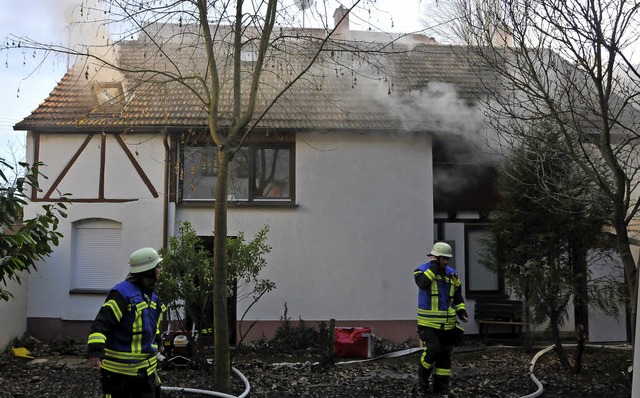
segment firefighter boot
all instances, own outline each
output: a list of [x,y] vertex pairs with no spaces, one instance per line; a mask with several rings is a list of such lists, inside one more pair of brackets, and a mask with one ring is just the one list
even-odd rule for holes
[[449,383],[450,377],[448,376],[434,375],[434,391],[439,397],[444,398],[455,398],[455,395],[452,394],[449,389]]
[[426,368],[420,363],[418,371],[418,389],[424,396],[429,392],[430,377],[432,372],[432,368]]

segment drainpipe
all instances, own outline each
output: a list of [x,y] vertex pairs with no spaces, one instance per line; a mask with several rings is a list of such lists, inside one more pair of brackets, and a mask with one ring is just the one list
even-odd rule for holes
[[171,148],[168,141],[169,130],[166,126],[162,130],[164,149],[165,147],[164,166],[164,179],[163,177],[164,189],[163,216],[162,245],[166,249],[168,246],[168,225],[169,219],[168,214],[168,210],[170,198],[169,188],[171,157]]
[[[637,327],[636,328],[635,336],[631,336],[634,338],[633,351],[634,353],[632,366],[630,370],[632,375],[632,396],[638,396],[640,393],[640,371],[637,369],[640,369],[640,346],[637,344],[640,344],[640,334]],[[640,324],[637,320],[640,316],[640,312],[637,312],[636,317],[636,325],[640,325]],[[640,296],[638,294],[636,306],[640,305]]]

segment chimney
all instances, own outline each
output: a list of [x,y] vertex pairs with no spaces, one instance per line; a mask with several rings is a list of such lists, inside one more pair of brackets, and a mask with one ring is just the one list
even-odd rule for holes
[[492,23],[489,28],[490,35],[491,39],[491,45],[498,47],[514,47],[513,39],[512,35],[508,31],[508,30],[502,27],[494,26]]
[[349,31],[349,16],[348,9],[341,5],[335,10],[333,17],[334,17],[334,33],[344,33]]

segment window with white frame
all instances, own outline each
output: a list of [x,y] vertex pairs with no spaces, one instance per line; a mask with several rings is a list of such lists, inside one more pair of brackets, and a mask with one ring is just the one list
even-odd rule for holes
[[499,272],[491,270],[486,267],[485,262],[487,240],[490,232],[487,225],[465,225],[466,262],[466,294],[470,296],[482,296],[503,295],[504,291],[504,284],[503,279]]
[[122,224],[112,220],[97,218],[78,220],[72,224],[72,291],[107,291],[124,279],[128,271],[128,265],[121,260],[122,244]]

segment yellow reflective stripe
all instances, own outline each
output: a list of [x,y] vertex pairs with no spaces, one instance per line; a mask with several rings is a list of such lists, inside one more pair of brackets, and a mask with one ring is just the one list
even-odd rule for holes
[[431,317],[423,316],[419,316],[418,319],[422,319],[429,322],[444,323],[451,323],[451,324],[455,323],[455,318],[453,317],[437,317],[433,316]]
[[424,274],[432,281],[437,278],[435,274],[431,269],[426,269],[428,270],[424,271]]
[[465,303],[460,303],[455,306],[456,311],[458,311],[462,309],[465,309],[466,311],[466,307]]
[[143,335],[142,333],[143,319],[142,312],[137,309],[136,307],[135,318],[132,325],[132,332],[131,353],[142,353],[142,339]]
[[96,332],[91,334],[90,334],[88,338],[88,344],[100,343],[103,344],[106,342],[106,337],[105,335],[101,333]]
[[161,313],[159,314],[156,326],[156,333],[159,334],[160,332],[160,326],[163,316],[163,314],[166,309],[166,308],[163,304],[161,307]]
[[456,326],[455,320],[449,320],[441,322],[439,322],[427,319],[418,318],[417,321],[418,325],[432,328],[439,329],[443,328],[446,330],[450,330],[455,328]]
[[445,310],[430,310],[422,309],[418,308],[418,313],[419,315],[428,316],[440,316],[444,317],[448,316],[455,315],[455,313],[452,309],[451,312],[449,309]]
[[455,293],[455,288],[454,284],[452,284],[450,285],[450,289],[449,296],[452,297],[453,297]]
[[116,302],[113,300],[109,300],[103,304],[103,307],[109,307],[118,321],[120,321],[122,317],[122,313]]
[[147,375],[151,375],[156,371],[157,367],[157,360],[155,356],[147,360],[143,361],[133,364],[129,364],[121,363],[105,359],[102,362],[102,368],[109,371],[116,373],[121,374],[132,376],[137,376],[140,369],[146,369]]
[[431,281],[436,283],[431,283],[431,309],[433,310],[437,310],[438,308],[438,298],[439,300],[437,281]]
[[434,373],[435,375],[442,376],[451,376],[451,369],[447,369],[439,368],[436,367]]
[[108,357],[125,360],[136,360],[138,361],[147,360],[151,354],[147,353],[132,353],[117,351],[107,348],[105,348],[105,353]]
[[427,363],[425,360],[425,358],[427,354],[427,346],[425,346],[422,354],[421,355],[420,361],[422,365],[424,368],[429,369],[433,366],[433,364]]

